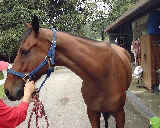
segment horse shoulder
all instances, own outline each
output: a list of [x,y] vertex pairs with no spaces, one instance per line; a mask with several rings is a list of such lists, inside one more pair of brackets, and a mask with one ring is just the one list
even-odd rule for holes
[[126,71],[127,75],[127,88],[126,88],[127,90],[131,82],[132,76],[131,60],[131,58],[127,50],[125,50],[125,49],[114,44],[112,44],[112,47],[120,58],[124,66],[124,70]]

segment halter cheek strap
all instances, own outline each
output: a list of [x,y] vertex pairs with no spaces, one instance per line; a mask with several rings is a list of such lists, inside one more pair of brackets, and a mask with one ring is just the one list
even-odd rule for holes
[[46,56],[39,66],[38,66],[31,72],[27,74],[26,74],[19,72],[14,71],[16,70],[10,69],[9,68],[8,73],[13,75],[17,75],[15,76],[22,78],[26,83],[27,78],[28,79],[32,80],[34,76],[35,76],[37,72],[39,72],[41,68],[42,68],[47,64],[49,65],[46,77],[45,78],[41,84],[37,91],[39,92],[48,78],[49,78],[52,72],[54,72],[55,59],[56,43],[56,30],[53,28],[51,29],[53,33],[53,40],[52,40],[50,48],[48,52],[48,56]]

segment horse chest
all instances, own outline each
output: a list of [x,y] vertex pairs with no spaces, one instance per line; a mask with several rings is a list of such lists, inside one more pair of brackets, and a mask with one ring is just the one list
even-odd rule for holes
[[103,97],[101,95],[99,90],[88,84],[84,84],[83,82],[81,90],[84,101],[87,106],[88,107],[93,110],[99,110],[101,107],[101,102],[103,101]]
[[104,100],[106,97],[104,95],[104,91],[101,91],[101,89],[97,87],[95,87],[97,86],[90,83],[84,82],[83,81],[81,90],[84,101],[88,108],[89,108],[96,111],[100,111],[103,106]]

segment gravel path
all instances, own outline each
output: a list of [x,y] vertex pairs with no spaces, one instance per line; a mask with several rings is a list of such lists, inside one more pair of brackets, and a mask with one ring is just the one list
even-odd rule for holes
[[[82,80],[68,69],[60,69],[55,71],[46,83],[45,87],[41,90],[40,98],[41,98],[45,106],[45,109],[49,119],[50,127],[51,128],[90,128],[90,124],[86,113],[86,107],[83,101],[83,99],[81,93],[81,84]],[[125,128],[147,128],[148,124],[148,121],[139,114],[133,107],[129,102],[127,102],[125,107],[126,115],[126,124]],[[111,117],[109,120],[109,128],[115,128],[114,119]],[[27,123],[28,117],[27,117],[26,121],[21,124],[18,128],[27,128]],[[45,128],[45,124],[44,120],[41,120],[39,124],[40,124],[40,128]],[[5,100],[6,103],[10,105],[14,105],[18,103],[19,102],[11,102],[7,100]],[[101,120],[101,127],[104,128],[104,122],[102,117]],[[35,128],[35,120],[33,120],[31,127],[31,128]],[[28,116],[30,115],[30,111],[32,107],[32,103],[28,111]],[[38,81],[36,85],[39,85],[42,79]]]

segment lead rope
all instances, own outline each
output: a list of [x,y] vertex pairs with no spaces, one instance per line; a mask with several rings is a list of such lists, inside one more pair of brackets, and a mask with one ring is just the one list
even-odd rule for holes
[[28,123],[28,128],[30,128],[31,124],[30,124],[32,120],[33,114],[35,114],[36,118],[36,128],[39,128],[39,123],[38,125],[39,118],[43,118],[44,116],[46,124],[46,128],[50,127],[49,126],[48,118],[45,112],[44,106],[42,102],[43,101],[40,101],[39,97],[39,93],[36,93],[32,96],[34,104],[33,105],[32,111],[30,115],[30,117]]

